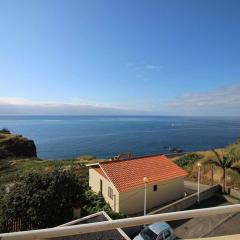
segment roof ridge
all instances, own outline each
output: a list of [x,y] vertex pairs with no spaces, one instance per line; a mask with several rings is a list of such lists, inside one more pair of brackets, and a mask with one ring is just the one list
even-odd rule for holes
[[141,179],[145,176],[149,177],[150,181],[149,183],[164,181],[180,177],[184,177],[188,174],[185,170],[180,167],[169,158],[162,154],[160,155],[152,155],[137,157],[126,160],[122,159],[123,160],[116,160],[104,162],[99,163],[100,168],[102,171],[117,190],[119,192],[127,191],[135,187],[138,187],[143,184]]
[[148,155],[138,156],[128,159],[123,159],[117,160],[119,159],[114,160],[110,160],[102,162],[99,162],[99,164],[108,164],[114,162],[121,162],[125,161],[134,160],[145,158],[155,157],[159,156],[160,158],[160,156],[164,157],[162,156],[166,157],[165,155],[161,153],[162,154],[156,154]]
[[113,184],[113,185],[116,189],[119,193],[119,189],[118,188],[111,179],[108,175],[107,173],[101,165],[99,164],[100,169],[101,169],[108,179],[109,182]]

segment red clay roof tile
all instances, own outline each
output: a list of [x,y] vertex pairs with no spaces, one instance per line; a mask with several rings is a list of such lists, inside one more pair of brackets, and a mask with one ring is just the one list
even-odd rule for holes
[[106,175],[100,167],[94,167],[94,171],[95,170],[101,175],[108,180],[107,176]]
[[149,184],[174,179],[180,177],[185,177],[187,174],[183,169],[178,166],[170,159],[163,155],[159,155],[157,156],[152,156],[136,158],[128,160],[120,160],[104,162],[99,163],[100,168],[95,168],[101,175],[108,179],[109,178],[119,192],[122,192],[137,188],[143,187],[144,183],[142,178],[147,177],[149,181]]

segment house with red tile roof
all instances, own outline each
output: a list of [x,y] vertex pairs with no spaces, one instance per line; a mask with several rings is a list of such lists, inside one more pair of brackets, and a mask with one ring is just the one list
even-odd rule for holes
[[117,212],[121,212],[127,214],[135,214],[143,211],[144,199],[144,191],[145,187],[144,178],[147,178],[146,190],[147,192],[147,210],[181,198],[184,196],[184,178],[187,174],[183,169],[178,166],[169,158],[163,155],[158,155],[156,156],[147,156],[121,160],[115,160],[107,161],[95,164],[89,166],[89,184],[92,190],[97,193],[101,193],[104,198],[110,205],[113,210]]

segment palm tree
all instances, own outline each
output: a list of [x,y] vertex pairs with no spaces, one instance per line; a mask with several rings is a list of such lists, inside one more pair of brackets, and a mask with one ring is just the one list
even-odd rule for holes
[[233,150],[230,150],[228,154],[224,155],[222,152],[222,156],[214,149],[212,149],[212,152],[215,154],[216,158],[217,159],[211,159],[206,162],[207,163],[209,163],[221,168],[223,172],[222,178],[223,182],[223,192],[225,192],[226,182],[226,170],[229,169],[235,172],[240,172],[240,168],[239,161],[236,155]]

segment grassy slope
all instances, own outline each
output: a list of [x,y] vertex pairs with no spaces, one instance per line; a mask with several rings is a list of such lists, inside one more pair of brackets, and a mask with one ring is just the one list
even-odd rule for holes
[[0,160],[0,187],[11,183],[15,181],[16,177],[25,175],[29,173],[36,172],[45,172],[53,170],[55,168],[72,169],[72,170],[77,172],[78,173],[87,173],[87,169],[84,165],[90,163],[98,162],[101,160],[87,157],[83,157],[78,159],[64,160],[51,160],[29,159],[23,159],[13,160],[15,159],[7,160]]
[[23,135],[18,135],[10,133],[1,133],[1,130],[0,132],[0,144],[10,140],[10,139],[14,139],[16,141],[26,140],[28,139],[22,136]]
[[[202,163],[202,182],[208,184],[212,183],[211,182],[211,167],[210,165],[206,165],[204,164],[207,160],[212,159],[216,158],[215,157],[214,153],[211,151],[196,151],[198,152],[193,152],[197,154],[202,157],[191,167],[186,169],[189,174],[187,178],[193,181],[197,181],[198,170],[197,163],[198,162]],[[227,171],[227,185],[229,186],[233,186],[239,188],[240,188],[240,174],[234,173],[231,171]],[[225,154],[231,149],[234,148],[239,157],[239,165],[240,163],[240,142],[231,145],[225,148],[217,149],[216,148],[217,151],[220,155]],[[214,183],[219,183],[223,180],[221,180],[222,174],[222,170],[216,167],[214,167]],[[176,157],[172,160],[176,160],[175,161],[181,157]]]
[[[77,159],[63,160],[42,160],[38,159],[4,160],[0,160],[0,188],[15,181],[16,177],[25,175],[26,174],[34,172],[45,172],[53,170],[54,168],[58,168],[70,169],[78,173],[86,173],[87,175],[88,169],[84,166],[87,164],[101,161],[101,159],[95,159],[89,156],[85,156]],[[240,175],[231,172],[227,172],[227,184],[230,185],[235,186],[240,188]],[[209,184],[211,181],[211,167],[207,165],[203,165],[202,170],[202,182]],[[201,156],[201,159],[197,160],[203,163],[209,159],[216,157],[211,151],[199,151],[195,153]],[[197,169],[196,163],[192,166],[185,169],[189,172],[188,180],[197,181]],[[234,148],[238,152],[240,157],[240,142],[233,144],[226,148],[218,149],[217,150],[220,154],[224,154],[228,152],[229,149]],[[214,169],[214,182],[217,183],[221,182],[221,178],[222,174],[221,170],[216,167]],[[179,159],[181,157],[176,157],[172,159],[175,160]]]

